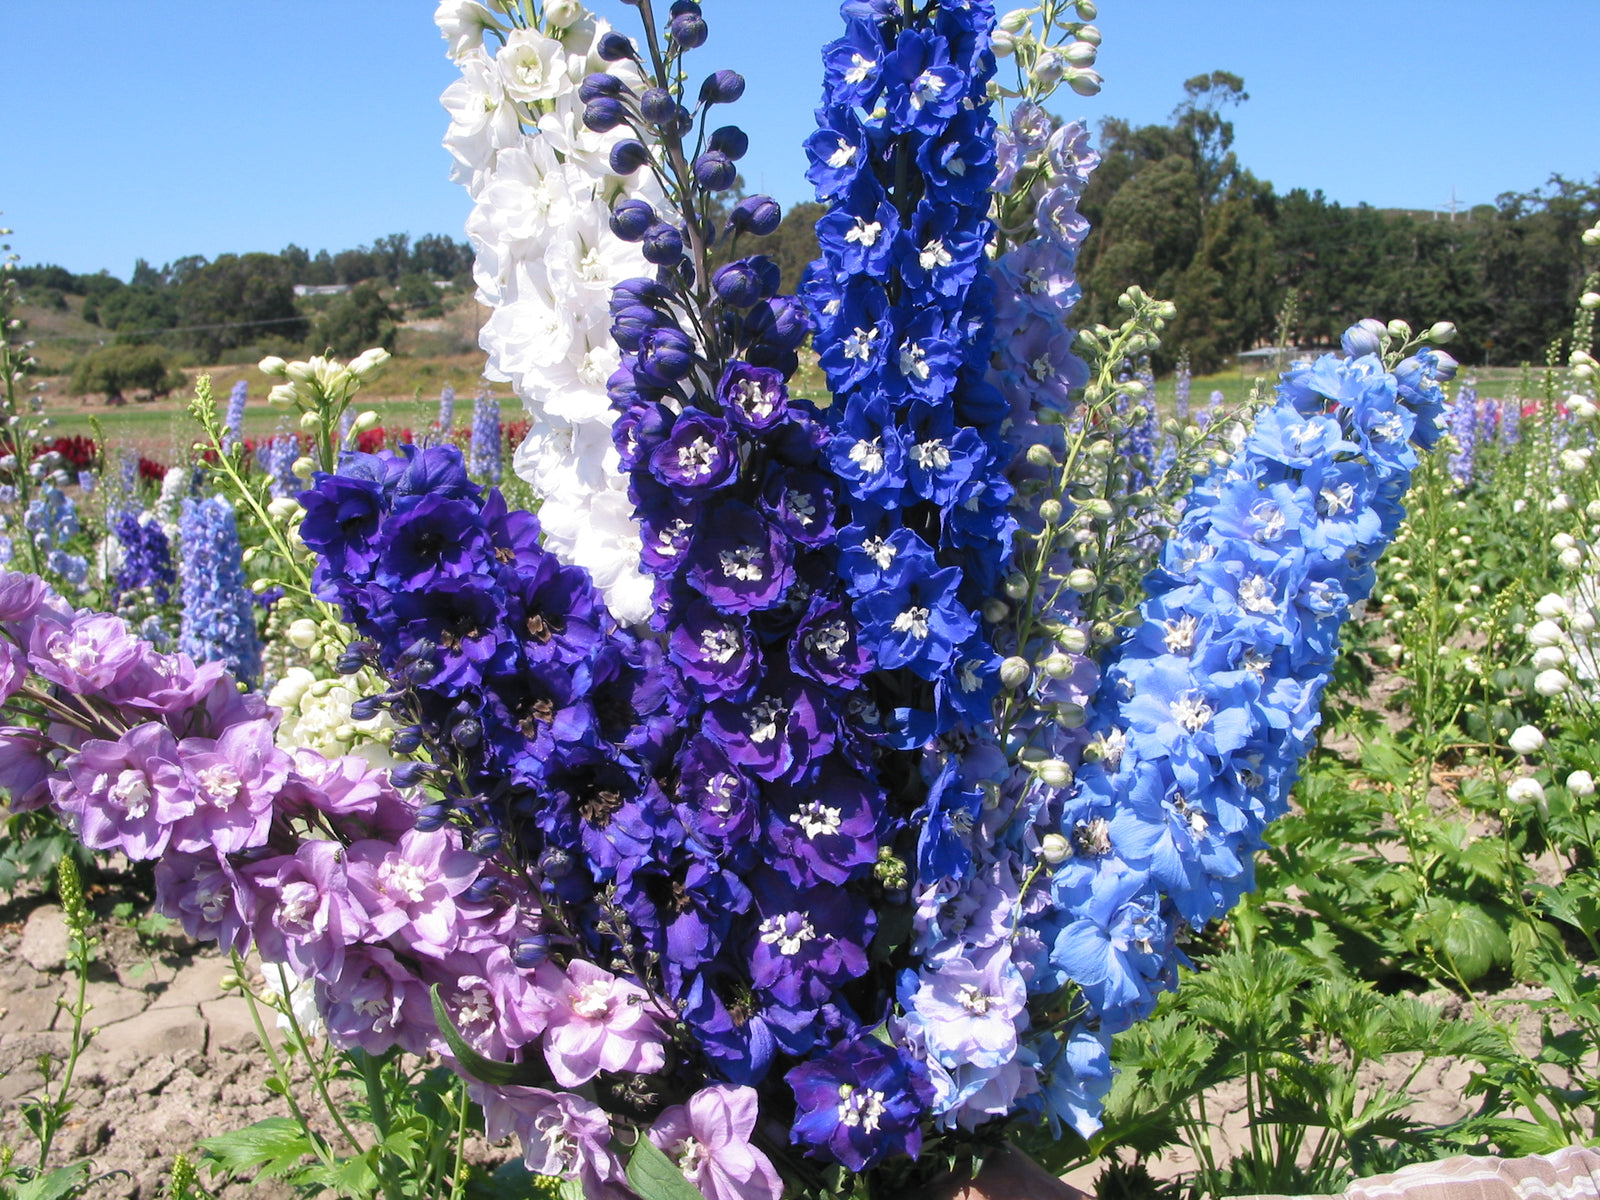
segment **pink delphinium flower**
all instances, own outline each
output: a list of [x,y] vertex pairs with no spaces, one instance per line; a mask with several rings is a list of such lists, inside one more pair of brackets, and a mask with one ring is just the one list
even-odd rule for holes
[[180,851],[198,852],[210,846],[224,853],[234,853],[264,845],[273,815],[273,802],[288,778],[289,757],[275,747],[272,721],[254,720],[230,727],[218,739],[188,738],[179,744],[178,753],[196,803],[194,813],[180,821],[173,831],[173,846]]
[[469,1092],[484,1108],[487,1136],[496,1141],[515,1134],[523,1146],[525,1165],[535,1174],[579,1181],[587,1200],[618,1200],[629,1195],[622,1166],[608,1149],[613,1132],[605,1111],[589,1101],[571,1094],[553,1093],[537,1088],[512,1086],[492,1088],[474,1083],[469,1085]]
[[121,619],[111,615],[85,612],[63,625],[50,620],[36,623],[29,640],[28,652],[32,667],[40,677],[72,694],[99,693],[114,685],[121,676],[134,668],[139,660],[141,643],[132,636]]
[[645,991],[585,960],[574,960],[564,972],[549,961],[537,968],[536,984],[546,997],[549,1008],[548,1025],[544,1037],[545,1056],[555,1080],[565,1087],[576,1087],[593,1078],[599,1071],[652,1073],[666,1066],[662,1032]]
[[193,812],[196,804],[178,760],[177,743],[168,730],[152,722],[133,728],[115,741],[89,740],[63,762],[64,774],[50,781],[55,803],[81,841],[92,849],[116,849],[139,861],[159,857],[168,846],[173,823]]
[[448,826],[432,832],[410,831],[401,836],[397,844],[367,839],[351,845],[346,861],[352,894],[365,909],[379,938],[399,937],[407,948],[432,957],[441,957],[457,947],[460,929],[455,900],[478,876],[482,860],[462,848],[460,834]]
[[718,1084],[707,1086],[690,1098],[687,1104],[666,1108],[649,1131],[650,1140],[678,1165],[684,1176],[710,1200],[781,1200],[783,1185],[770,1160],[750,1143],[759,1112],[757,1095],[753,1088]]
[[346,948],[371,932],[364,913],[351,898],[343,860],[343,847],[334,841],[311,841],[303,843],[292,857],[270,859],[241,873],[260,889],[254,936],[264,961],[290,964],[300,978],[338,976]]

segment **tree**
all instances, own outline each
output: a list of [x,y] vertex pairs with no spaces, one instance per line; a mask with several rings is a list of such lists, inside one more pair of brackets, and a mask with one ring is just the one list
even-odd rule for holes
[[178,289],[178,324],[191,328],[183,335],[202,357],[213,359],[223,350],[245,346],[263,337],[304,338],[308,325],[295,306],[289,270],[278,255],[255,253],[242,255],[224,255],[189,275]]
[[392,350],[396,328],[396,317],[374,284],[362,283],[344,295],[335,297],[316,319],[310,339],[311,346],[317,353],[325,350],[342,357],[348,357],[377,346]]
[[187,380],[183,373],[172,369],[165,351],[154,345],[114,345],[96,350],[80,359],[73,372],[69,389],[76,395],[104,392],[108,404],[124,404],[124,392],[143,389],[156,398],[187,385]]

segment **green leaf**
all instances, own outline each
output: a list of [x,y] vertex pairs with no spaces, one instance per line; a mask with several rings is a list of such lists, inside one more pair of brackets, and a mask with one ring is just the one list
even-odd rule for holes
[[202,1140],[199,1144],[206,1159],[230,1174],[238,1174],[259,1168],[269,1177],[281,1176],[296,1170],[304,1156],[315,1154],[315,1148],[298,1123],[290,1118],[276,1117],[265,1119],[247,1127]]
[[439,985],[435,983],[430,990],[434,1018],[441,1034],[465,1074],[474,1079],[495,1086],[545,1086],[553,1081],[543,1062],[533,1061],[517,1064],[498,1062],[481,1055],[462,1038],[443,1001]]
[[89,1184],[89,1166],[86,1161],[53,1170],[46,1175],[38,1176],[17,1187],[15,1194],[16,1200],[58,1200],[81,1192]]
[[644,1200],[706,1200],[700,1190],[690,1183],[674,1163],[641,1132],[629,1158],[626,1173],[629,1185]]

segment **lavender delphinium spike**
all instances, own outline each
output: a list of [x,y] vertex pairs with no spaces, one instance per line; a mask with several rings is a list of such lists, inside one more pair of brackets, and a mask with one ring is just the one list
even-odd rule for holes
[[1179,360],[1175,375],[1175,414],[1180,423],[1187,424],[1189,420],[1192,383],[1192,373],[1189,359],[1186,355]]
[[235,513],[225,498],[215,497],[204,500],[185,499],[180,534],[184,554],[181,573],[182,617],[180,649],[198,662],[219,660],[241,679],[251,683],[260,677],[261,649],[255,622],[253,598],[246,579]]
[[241,379],[232,386],[226,411],[222,444],[225,452],[243,440],[244,413],[248,392],[248,386],[245,380]]
[[1448,421],[1449,431],[1455,443],[1455,449],[1449,456],[1447,469],[1458,487],[1464,487],[1472,482],[1479,437],[1479,426],[1475,380],[1469,379],[1464,382],[1450,411]]
[[456,392],[452,386],[446,385],[441,392],[439,400],[439,408],[437,421],[438,439],[440,443],[449,443],[453,426]]
[[499,483],[502,475],[502,435],[499,400],[485,390],[477,396],[474,405],[470,452],[471,471],[475,477],[490,483]]

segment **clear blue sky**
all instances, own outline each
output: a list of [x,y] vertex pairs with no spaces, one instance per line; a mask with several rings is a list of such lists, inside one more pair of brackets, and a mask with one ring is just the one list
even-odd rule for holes
[[[127,275],[138,256],[159,264],[182,256],[300,246],[340,250],[391,232],[460,234],[468,207],[438,143],[446,123],[436,97],[454,76],[431,20],[433,0],[263,0],[226,6],[211,0],[129,0],[65,7],[42,0],[0,0],[0,216],[23,259]],[[1094,100],[1063,99],[1064,115],[1163,121],[1179,97],[1183,78],[1220,67],[1243,75],[1252,98],[1235,115],[1241,161],[1279,188],[1319,188],[1339,202],[1425,208],[1492,201],[1499,192],[1534,188],[1554,172],[1588,179],[1600,174],[1600,95],[1590,59],[1600,0],[1407,0],[1362,4],[1324,0],[1103,0],[1105,92]],[[837,0],[704,0],[712,41],[694,58],[706,70],[733,66],[750,79],[746,99],[732,112],[753,136],[746,183],[789,202],[807,198],[801,147],[819,85],[818,48],[838,29]],[[637,13],[617,0],[596,0],[598,9],[632,32]]]

